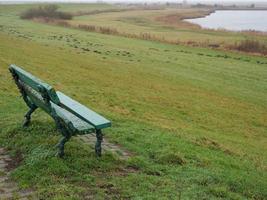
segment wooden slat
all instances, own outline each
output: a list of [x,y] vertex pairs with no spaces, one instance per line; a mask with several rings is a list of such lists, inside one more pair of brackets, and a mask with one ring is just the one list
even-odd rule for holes
[[111,122],[100,115],[93,111],[76,101],[67,96],[61,92],[58,91],[56,92],[60,102],[59,105],[80,118],[94,126],[96,129],[100,129],[109,127],[111,126]]
[[55,111],[58,117],[59,116],[66,124],[71,123],[72,123],[73,127],[79,131],[79,133],[83,132],[86,133],[90,133],[94,132],[95,128],[93,126],[86,122],[80,119],[71,113],[55,104],[52,102],[51,101],[51,106]]
[[50,109],[49,107],[43,99],[40,93],[39,93],[31,88],[31,87],[20,81],[20,83],[24,89],[25,93],[26,91],[27,96],[31,101],[33,103],[37,106],[41,108],[46,112],[49,114],[50,114]]
[[18,76],[20,80],[31,87],[35,90],[37,91],[39,90],[38,86],[42,86],[47,92],[50,98],[54,103],[58,104],[59,102],[59,100],[53,87],[46,83],[29,73],[17,66],[12,64],[11,66],[10,64],[10,68],[13,69]]

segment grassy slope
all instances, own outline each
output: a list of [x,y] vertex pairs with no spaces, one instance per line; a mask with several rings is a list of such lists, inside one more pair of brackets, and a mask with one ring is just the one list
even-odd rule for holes
[[[14,155],[22,154],[24,159],[19,168],[13,173],[13,177],[19,181],[22,187],[34,186],[44,198],[57,199],[69,197],[69,199],[79,199],[89,194],[95,198],[101,199],[105,197],[113,198],[154,199],[174,198],[181,194],[183,199],[203,199],[207,198],[242,199],[250,198],[263,199],[267,196],[266,152],[267,112],[266,95],[267,59],[264,58],[232,54],[203,49],[169,45],[91,33],[39,24],[27,21],[22,21],[15,15],[23,6],[1,7],[0,26],[0,131],[0,144],[9,148]],[[113,127],[105,131],[107,137],[135,154],[129,161],[120,161],[112,155],[107,154],[100,160],[96,160],[92,148],[82,144],[77,140],[72,140],[66,147],[67,157],[63,160],[54,157],[54,145],[59,138],[52,121],[47,115],[40,111],[34,114],[32,126],[28,129],[20,128],[21,123],[26,107],[18,96],[18,92],[8,73],[7,66],[11,63],[16,63],[86,105],[101,113],[113,121]]]

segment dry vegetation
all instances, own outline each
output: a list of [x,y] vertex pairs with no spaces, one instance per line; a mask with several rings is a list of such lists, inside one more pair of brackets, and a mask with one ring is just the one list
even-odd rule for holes
[[116,9],[112,8],[113,9],[96,10],[88,11],[78,11],[72,14],[74,16],[79,16],[88,15],[92,15],[104,13],[111,12],[119,12],[132,10],[134,9],[129,8],[131,9],[122,9],[124,8],[120,9]]
[[45,6],[40,6],[36,8],[31,8],[22,13],[21,16],[22,19],[29,19],[40,18],[55,19],[59,19],[68,20],[72,19],[72,15],[69,13],[58,11],[58,7],[59,8],[57,5],[43,5]]
[[179,12],[173,13],[171,14],[163,15],[155,17],[155,21],[162,23],[162,25],[165,25],[178,28],[195,28],[199,29],[201,27],[198,25],[194,24],[183,21],[184,19],[197,18],[203,17],[208,15],[215,11],[212,9],[197,9],[199,10],[193,9],[184,9],[186,10],[182,10]]
[[[171,44],[178,44],[199,47],[217,48],[221,49],[242,51],[243,52],[264,55],[266,55],[266,44],[260,40],[266,36],[262,33],[254,32],[245,32],[235,33],[225,30],[214,30],[202,29],[197,25],[184,21],[185,18],[191,18],[202,17],[215,11],[213,8],[183,9],[174,9],[142,7],[125,7],[89,10],[74,11],[69,13],[58,11],[58,7],[53,4],[30,9],[23,13],[22,12],[21,18],[26,19],[32,19],[39,22],[46,23],[98,33],[121,36],[129,38],[134,38],[152,41],[156,41]],[[88,21],[80,21],[78,16],[88,16]],[[161,27],[162,30],[158,29],[158,30],[153,29],[153,26]],[[127,29],[123,28],[126,24],[130,25]],[[244,40],[242,37],[244,36],[250,39]],[[233,38],[233,40],[229,41],[229,36]],[[73,15],[75,19],[71,20]],[[188,32],[188,35],[183,36]],[[169,30],[167,33],[165,29]],[[242,41],[237,43],[236,41]]]
[[[208,41],[201,42],[193,41],[195,40],[190,40],[185,42],[180,40],[171,40],[167,38],[167,39],[164,37],[160,37],[154,34],[152,34],[148,32],[142,32],[138,34],[133,33],[121,32],[118,29],[110,27],[92,25],[88,25],[82,24],[74,25],[64,20],[53,20],[45,18],[41,18],[43,19],[35,19],[35,21],[57,25],[65,27],[74,28],[80,29],[86,31],[100,33],[104,34],[121,36],[129,38],[133,38],[151,41],[156,41],[171,44],[187,45],[190,46],[199,47],[220,48],[221,46],[220,44],[216,43],[212,43]],[[252,40],[248,39],[243,41],[237,43],[237,42],[233,45],[227,45],[226,48],[230,50],[235,50],[250,53],[254,53],[262,55],[267,55],[267,46],[263,43],[257,40]],[[226,30],[221,30],[224,31]]]
[[245,52],[252,53],[257,53],[265,55],[267,55],[267,46],[261,42],[260,41],[247,39],[248,40],[245,40],[235,44],[235,45],[230,46],[231,49]]

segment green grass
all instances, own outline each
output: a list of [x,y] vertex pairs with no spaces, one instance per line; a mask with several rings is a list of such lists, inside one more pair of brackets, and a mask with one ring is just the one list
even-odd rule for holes
[[[182,199],[266,199],[267,193],[266,153],[267,113],[267,62],[266,58],[206,49],[186,47],[92,33],[20,20],[17,14],[28,6],[0,6],[0,145],[7,148],[13,157],[21,156],[23,160],[12,175],[22,188],[33,187],[42,199],[84,199],[87,195],[94,199],[176,199],[180,194]],[[105,130],[105,137],[133,153],[129,160],[122,161],[110,153],[106,153],[100,160],[95,157],[93,147],[84,144],[74,138],[66,146],[66,156],[63,160],[55,157],[55,145],[60,137],[53,122],[48,115],[41,111],[34,113],[32,125],[26,129],[21,128],[22,117],[27,110],[8,72],[8,66],[12,63],[22,66],[28,71],[44,80],[70,96],[100,113],[112,121],[113,127]]]

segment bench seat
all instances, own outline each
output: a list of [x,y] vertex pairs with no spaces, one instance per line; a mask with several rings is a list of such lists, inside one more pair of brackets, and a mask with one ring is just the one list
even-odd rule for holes
[[111,122],[95,112],[76,101],[69,97],[64,94],[64,93],[57,91],[56,93],[59,99],[59,105],[75,115],[87,122],[93,126],[97,129],[101,129],[106,128],[111,126]]
[[70,124],[70,122],[75,130],[72,130],[75,132],[73,133],[86,134],[94,132],[95,128],[93,126],[81,119],[76,116],[63,108],[60,107],[52,102],[51,101],[51,106],[55,111],[56,113],[66,124]]

